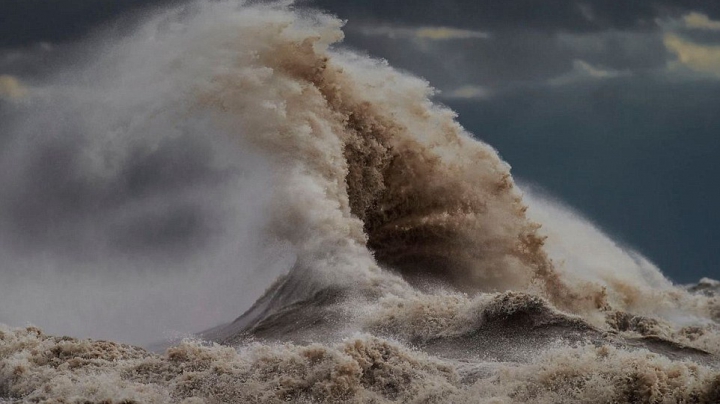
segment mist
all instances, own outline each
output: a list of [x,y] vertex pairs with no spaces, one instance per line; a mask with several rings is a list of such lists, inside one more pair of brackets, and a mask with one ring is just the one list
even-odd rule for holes
[[[194,43],[178,25],[194,11],[182,8],[147,20],[142,29],[132,35],[103,32],[76,46],[85,50],[44,81],[25,85],[23,96],[0,100],[3,119],[0,123],[0,254],[0,323],[17,326],[33,324],[54,333],[143,344],[194,333],[231,320],[252,304],[275,278],[293,266],[294,252],[287,244],[262,232],[268,221],[266,207],[274,196],[274,172],[264,155],[212,123],[211,115],[196,111],[183,99],[213,74],[213,68],[202,56],[202,43]],[[184,56],[190,47],[198,49],[198,56],[189,59]]]

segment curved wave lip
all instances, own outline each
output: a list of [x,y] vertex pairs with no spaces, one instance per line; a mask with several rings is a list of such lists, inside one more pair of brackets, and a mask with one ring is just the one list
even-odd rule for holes
[[[162,12],[130,38],[121,40],[87,70],[91,77],[110,69],[120,77],[105,83],[103,91],[121,91],[137,72],[110,66],[140,66],[146,76],[164,83],[147,104],[158,109],[141,117],[133,107],[116,119],[143,130],[181,126],[201,140],[207,131],[219,133],[264,163],[242,169],[263,171],[257,186],[265,196],[253,209],[267,219],[252,225],[256,243],[278,244],[291,251],[292,261],[284,270],[261,268],[259,272],[272,279],[264,294],[232,322],[209,329],[158,354],[118,343],[49,336],[36,328],[0,328],[0,400],[118,402],[471,402],[494,403],[531,401],[542,402],[717,402],[720,398],[718,306],[713,280],[686,289],[673,285],[648,260],[616,244],[576,214],[532,191],[523,194],[494,148],[475,139],[456,122],[454,112],[432,102],[433,89],[422,80],[397,71],[382,62],[341,49],[342,23],[334,17],[281,4],[198,3],[192,7]],[[84,92],[58,89],[61,100]],[[586,252],[572,242],[582,236]],[[118,97],[117,102],[138,102],[132,97]]]

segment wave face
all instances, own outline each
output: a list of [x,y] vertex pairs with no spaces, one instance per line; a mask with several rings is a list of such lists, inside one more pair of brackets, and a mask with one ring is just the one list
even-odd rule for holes
[[[224,194],[228,201],[249,201],[262,219],[242,223],[252,241],[244,254],[291,257],[285,271],[271,259],[253,259],[266,291],[253,305],[242,306],[232,291],[243,278],[224,276],[208,294],[228,299],[228,309],[247,311],[239,317],[157,353],[118,343],[48,336],[37,328],[0,328],[0,402],[356,402],[477,402],[481,403],[662,402],[712,403],[720,401],[720,308],[711,279],[686,289],[673,285],[647,259],[619,245],[579,215],[527,185],[520,190],[495,150],[466,133],[448,108],[432,103],[433,89],[422,80],[394,70],[385,63],[342,49],[342,23],[333,17],[284,4],[256,5],[212,2],[165,11],[147,21],[135,34],[117,41],[78,76],[111,78],[101,86],[78,80],[75,85],[30,91],[28,102],[77,103],[78,120],[114,119],[120,127],[140,128],[122,133],[142,138],[179,128],[202,143],[212,134],[222,138],[226,147],[212,151],[230,162],[238,160],[252,185],[251,192]],[[86,154],[94,176],[112,176],[115,159],[104,159],[104,151],[118,144],[98,135]],[[85,97],[100,92],[119,112],[102,115]],[[148,85],[152,90],[146,98],[133,96],[133,89]],[[227,249],[239,240],[230,233],[221,243]],[[144,146],[153,149],[160,142],[152,139]]]

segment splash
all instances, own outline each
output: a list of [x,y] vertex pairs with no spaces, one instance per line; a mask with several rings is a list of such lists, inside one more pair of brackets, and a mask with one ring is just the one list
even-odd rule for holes
[[[197,4],[160,13],[129,38],[118,40],[79,76],[108,78],[99,88],[81,79],[69,87],[34,88],[35,98],[45,91],[49,104],[69,99],[99,133],[85,138],[78,171],[93,179],[90,184],[114,182],[136,148],[157,151],[169,139],[192,137],[200,144],[213,144],[208,154],[221,157],[222,178],[232,178],[221,191],[196,188],[214,197],[198,199],[203,207],[223,200],[222,218],[237,218],[237,207],[251,200],[248,216],[263,219],[232,222],[241,233],[229,231],[207,242],[209,254],[225,254],[219,272],[211,260],[197,278],[161,271],[162,288],[191,280],[201,292],[230,301],[225,308],[244,315],[199,334],[205,342],[183,341],[159,354],[117,343],[46,336],[38,328],[0,329],[0,399],[35,401],[76,399],[92,402],[519,402],[581,402],[601,398],[609,402],[714,402],[720,395],[718,305],[714,293],[688,290],[673,285],[647,259],[617,244],[575,213],[524,185],[525,195],[493,148],[475,139],[456,122],[454,112],[432,102],[433,90],[425,81],[394,70],[385,63],[341,49],[342,23],[333,17],[283,4],[253,5],[218,2]],[[251,305],[237,302],[240,289],[257,297],[257,287],[241,289],[247,278],[265,279],[266,292]],[[282,251],[291,257],[274,266],[262,258]],[[101,108],[87,102],[100,92],[111,97]],[[182,317],[188,302],[163,308]],[[107,119],[116,136],[103,137]],[[113,115],[101,112],[110,105],[118,107]],[[233,184],[251,190],[231,193]],[[212,278],[210,291],[200,285]]]

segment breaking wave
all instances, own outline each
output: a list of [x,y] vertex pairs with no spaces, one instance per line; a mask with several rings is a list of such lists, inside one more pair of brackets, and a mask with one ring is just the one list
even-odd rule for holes
[[[84,185],[111,181],[138,147],[156,151],[170,137],[222,145],[209,151],[239,187],[251,186],[247,192],[200,190],[218,198],[174,192],[172,197],[237,215],[234,203],[250,203],[252,220],[239,221],[247,242],[242,249],[254,270],[240,278],[233,273],[249,266],[224,262],[224,273],[202,272],[189,284],[217,297],[229,300],[225,312],[246,310],[243,315],[157,353],[118,343],[49,336],[34,327],[0,329],[0,400],[40,402],[482,402],[715,402],[719,401],[720,307],[710,279],[689,290],[672,284],[647,259],[619,245],[574,212],[531,187],[519,188],[495,150],[464,131],[451,110],[432,102],[433,90],[425,81],[395,70],[383,62],[342,49],[342,23],[332,16],[283,4],[257,5],[212,2],[166,11],[143,23],[134,35],[116,40],[69,84],[28,90],[27,105],[70,105],[59,115],[90,131],[78,158]],[[241,238],[229,231],[212,252],[232,250]],[[236,293],[258,297],[257,288],[267,289],[253,304],[237,300]],[[231,283],[264,278],[250,290]],[[103,254],[110,254],[118,239],[110,237]],[[115,237],[124,217],[119,214],[110,234]],[[167,309],[182,317],[186,305]],[[272,256],[290,256],[274,266]],[[124,245],[144,244],[130,236]],[[17,148],[30,147],[27,139],[20,139]],[[162,272],[162,279],[185,276]]]

